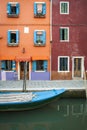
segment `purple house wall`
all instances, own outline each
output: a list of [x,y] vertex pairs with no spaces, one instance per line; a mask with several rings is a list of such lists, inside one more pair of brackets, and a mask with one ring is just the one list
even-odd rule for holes
[[17,72],[10,71],[6,72],[8,71],[4,72],[6,71],[1,71],[0,74],[0,80],[18,80],[18,77]]
[[31,80],[50,80],[50,72],[31,72]]
[[1,70],[0,72],[0,81],[1,79]]

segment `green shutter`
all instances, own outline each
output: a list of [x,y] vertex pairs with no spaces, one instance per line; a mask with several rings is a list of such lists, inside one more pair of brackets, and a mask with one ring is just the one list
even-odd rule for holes
[[68,58],[64,58],[64,70],[67,71],[68,69]]
[[64,29],[64,40],[68,40],[68,29]]
[[64,3],[64,13],[67,13],[67,7],[68,9],[67,4],[67,3]]
[[61,3],[61,13],[64,13],[64,3]]
[[62,28],[60,28],[60,40],[64,40],[62,38]]
[[59,69],[60,67],[60,71],[62,71],[62,65],[63,61],[61,57],[60,60],[60,65]]

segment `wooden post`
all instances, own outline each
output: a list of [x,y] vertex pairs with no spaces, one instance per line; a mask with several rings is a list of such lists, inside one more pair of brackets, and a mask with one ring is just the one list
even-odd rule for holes
[[87,81],[85,79],[85,86],[86,96],[86,100],[87,98]]
[[29,65],[29,80],[31,80],[31,77],[32,65],[30,60]]
[[83,72],[84,78],[84,83],[86,94],[86,99],[87,97],[87,84],[86,75],[85,66],[84,69],[84,74]]
[[24,65],[24,72],[23,85],[23,92],[27,91],[26,90],[26,80],[27,68],[27,64],[25,60]]

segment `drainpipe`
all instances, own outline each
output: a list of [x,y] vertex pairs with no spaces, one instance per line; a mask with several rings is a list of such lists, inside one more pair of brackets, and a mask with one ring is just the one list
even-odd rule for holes
[[51,56],[51,50],[52,38],[52,0],[50,0],[50,81],[51,79],[51,59],[52,61]]

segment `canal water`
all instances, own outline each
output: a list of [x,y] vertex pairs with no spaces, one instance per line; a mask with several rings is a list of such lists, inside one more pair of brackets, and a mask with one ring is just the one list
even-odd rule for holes
[[9,112],[0,112],[0,130],[87,130],[87,100],[83,99],[60,99],[52,103],[41,108],[29,111]]

